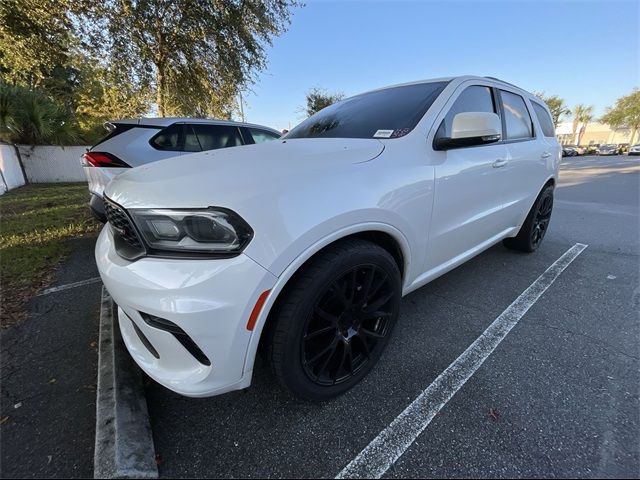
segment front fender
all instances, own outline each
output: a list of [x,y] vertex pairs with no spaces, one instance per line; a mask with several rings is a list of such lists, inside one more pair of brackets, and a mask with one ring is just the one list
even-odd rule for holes
[[[399,245],[403,255],[406,272],[411,264],[411,247],[405,235],[397,228],[387,223],[381,222],[364,222],[337,229],[318,239],[308,247],[299,252],[282,271],[276,283],[270,291],[256,322],[247,350],[245,358],[244,375],[251,375],[261,335],[271,309],[287,283],[303,264],[326,246],[338,240],[358,233],[374,231],[389,234]],[[404,286],[408,284],[406,276],[403,280]]]

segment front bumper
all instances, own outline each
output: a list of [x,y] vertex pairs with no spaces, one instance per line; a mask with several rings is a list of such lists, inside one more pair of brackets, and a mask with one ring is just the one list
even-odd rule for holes
[[[123,338],[129,352],[140,367],[152,378],[169,389],[186,396],[201,397],[216,395],[249,386],[252,372],[245,370],[245,364],[253,366],[253,359],[247,363],[247,352],[252,333],[246,327],[252,310],[261,293],[273,287],[278,279],[244,254],[228,259],[203,259],[185,260],[154,258],[149,257],[130,262],[120,257],[115,251],[111,234],[107,225],[102,231],[96,245],[96,260],[102,280],[118,307],[118,317]],[[168,320],[182,329],[210,361],[210,365],[200,362],[172,332],[149,325],[143,316],[149,315]]]

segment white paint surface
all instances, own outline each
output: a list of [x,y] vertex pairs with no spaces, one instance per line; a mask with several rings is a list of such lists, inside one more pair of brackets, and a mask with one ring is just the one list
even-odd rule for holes
[[17,187],[24,185],[25,181],[24,177],[14,145],[0,144],[0,170],[1,174],[0,183],[0,194]]
[[435,416],[478,369],[519,321],[567,267],[588,245],[577,243],[559,258],[498,316],[476,341],[470,346],[386,428],[338,474],[336,478],[380,478],[404,453],[424,430]]
[[88,146],[67,146],[63,147],[53,146],[38,146],[18,145],[27,178],[30,183],[87,182],[86,177],[80,163],[80,157],[87,150]]

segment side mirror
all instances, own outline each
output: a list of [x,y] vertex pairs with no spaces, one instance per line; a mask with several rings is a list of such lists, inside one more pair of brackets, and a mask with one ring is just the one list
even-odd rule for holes
[[452,124],[452,128],[451,137],[436,137],[434,140],[434,150],[447,150],[457,148],[487,144],[496,142],[501,139],[501,135],[502,127],[500,119],[497,114],[486,112],[463,112],[455,115]]

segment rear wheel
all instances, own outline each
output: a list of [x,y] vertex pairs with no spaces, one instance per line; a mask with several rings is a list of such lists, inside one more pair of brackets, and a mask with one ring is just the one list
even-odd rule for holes
[[549,225],[553,207],[553,186],[548,185],[544,188],[536,200],[516,237],[503,240],[504,245],[508,248],[530,253],[537,250],[545,236]]
[[298,396],[308,400],[321,401],[340,395],[358,383],[374,366],[386,345],[398,315],[401,295],[400,272],[392,256],[378,245],[362,240],[346,240],[320,253],[294,280],[276,311],[276,322],[269,347],[268,355],[274,372],[282,384]]

